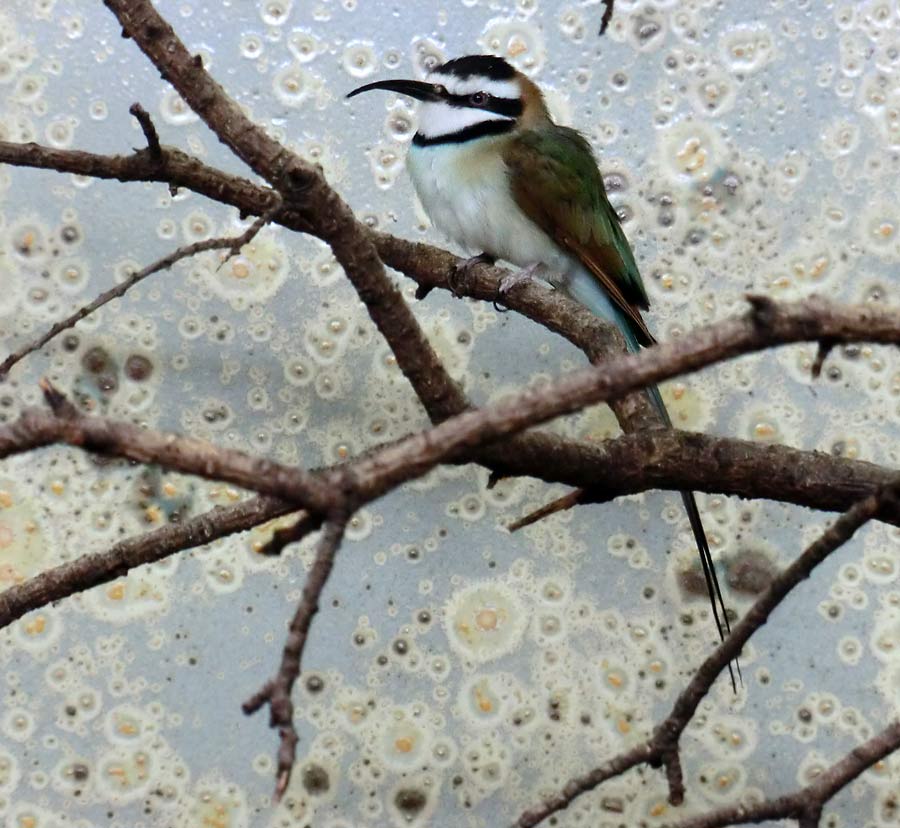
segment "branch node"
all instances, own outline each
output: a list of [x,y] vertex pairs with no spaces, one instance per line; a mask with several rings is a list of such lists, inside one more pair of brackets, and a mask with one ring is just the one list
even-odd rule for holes
[[299,541],[320,527],[322,521],[320,516],[313,516],[308,513],[302,513],[298,519],[291,525],[276,530],[269,541],[259,550],[259,554],[267,556],[278,556],[289,545]]
[[72,402],[44,376],[39,382],[45,401],[56,416],[62,419],[71,420],[77,419],[80,415]]
[[140,103],[134,102],[129,109],[129,113],[137,119],[146,139],[150,156],[154,161],[159,162],[163,160],[163,155],[157,131],[149,113],[142,107]]
[[233,256],[238,255],[242,247],[251,242],[263,227],[273,219],[283,206],[283,199],[278,191],[272,189],[272,204],[263,214],[259,216],[243,234],[232,239],[226,248],[227,254],[218,265],[217,272]]
[[754,325],[765,330],[769,330],[773,327],[777,312],[777,305],[773,300],[766,296],[758,294],[747,294],[746,297],[751,306],[750,318]]

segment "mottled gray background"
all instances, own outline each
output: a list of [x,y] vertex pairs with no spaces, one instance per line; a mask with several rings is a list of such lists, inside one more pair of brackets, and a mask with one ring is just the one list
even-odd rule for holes
[[[651,493],[558,516],[511,537],[503,526],[562,491],[530,480],[506,481],[486,492],[486,471],[468,467],[437,471],[363,510],[351,530],[313,629],[298,690],[299,768],[283,805],[270,803],[276,735],[239,706],[274,669],[311,554],[308,542],[273,563],[252,551],[269,536],[263,529],[190,552],[26,618],[0,634],[0,816],[14,827],[199,825],[502,825],[568,778],[644,737],[715,640],[704,598],[685,594],[677,576],[697,567],[678,495]],[[164,2],[158,6],[225,88],[280,140],[322,165],[330,181],[368,222],[406,237],[443,243],[415,203],[402,163],[416,115],[408,100],[380,93],[346,102],[343,95],[365,79],[419,76],[436,61],[481,50],[506,55],[543,86],[555,115],[590,136],[655,303],[649,322],[662,339],[741,310],[747,291],[792,299],[818,292],[847,301],[896,301],[900,232],[897,192],[900,134],[900,16],[894,3],[619,0],[609,33],[598,38],[599,2],[432,2]],[[310,466],[332,462],[427,424],[422,411],[329,252],[318,242],[271,227],[221,271],[214,253],[157,275],[20,365],[0,390],[0,421],[39,401],[36,379],[44,374],[92,409]],[[653,825],[746,797],[794,789],[898,714],[900,695],[900,533],[874,524],[820,569],[750,642],[739,697],[721,679],[684,738],[688,802],[675,812],[657,770],[635,772],[583,797],[557,820],[560,826]],[[241,230],[234,211],[158,184],[120,184],[0,166],[0,353],[22,342],[137,267],[199,237]],[[138,100],[152,113],[163,140],[234,172],[247,174],[157,75],[99,2],[0,2],[0,138],[114,153],[144,144],[128,105]],[[898,464],[900,373],[895,353],[866,347],[834,352],[819,382],[808,378],[814,347],[798,346],[709,369],[666,389],[679,426]],[[54,448],[4,462],[0,468],[0,587],[123,538],[243,496],[231,488]],[[410,282],[396,276],[436,349],[476,402],[484,402],[583,365],[581,354],[533,324],[485,305],[436,294],[417,304]],[[827,516],[773,504],[700,497],[723,578],[738,559],[784,565],[826,525]],[[900,777],[895,758],[835,800],[836,825],[889,825],[884,803]],[[553,424],[561,433],[600,440],[617,429],[603,406]],[[501,620],[494,632],[460,627],[486,607]],[[729,587],[728,604],[745,610],[753,597]]]

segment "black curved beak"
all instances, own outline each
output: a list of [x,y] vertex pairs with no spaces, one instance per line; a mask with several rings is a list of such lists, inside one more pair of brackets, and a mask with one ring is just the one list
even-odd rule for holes
[[348,99],[361,93],[372,90],[382,90],[391,91],[406,95],[421,101],[437,101],[442,100],[444,93],[444,88],[438,85],[414,80],[385,80],[366,84],[355,89],[346,95]]

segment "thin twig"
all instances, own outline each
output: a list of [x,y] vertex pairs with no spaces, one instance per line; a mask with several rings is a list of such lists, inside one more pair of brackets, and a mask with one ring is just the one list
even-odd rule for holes
[[328,518],[319,541],[314,561],[307,577],[300,601],[291,622],[278,673],[264,684],[262,688],[241,706],[245,715],[251,715],[268,703],[270,711],[270,727],[279,731],[280,743],[277,758],[275,800],[280,801],[288,786],[295,759],[298,737],[293,720],[294,707],[291,697],[293,687],[300,674],[303,653],[313,619],[318,612],[320,598],[333,568],[336,555],[344,533],[347,518],[339,513]]
[[134,102],[128,110],[138,121],[147,142],[150,157],[156,161],[162,161],[163,155],[157,131],[149,113],[142,107],[140,103]]
[[119,284],[101,294],[88,304],[82,307],[68,317],[56,323],[43,334],[8,356],[0,365],[0,382],[4,379],[11,369],[27,355],[40,349],[60,333],[74,326],[78,322],[114,299],[121,297],[134,286],[152,274],[169,268],[179,261],[206,251],[218,249],[227,249],[230,256],[234,255],[257,234],[262,227],[280,210],[281,199],[273,190],[273,196],[277,199],[275,205],[266,213],[258,218],[245,232],[238,236],[223,237],[199,241],[179,248],[130,276]]
[[148,0],[104,0],[105,5],[117,17],[125,37],[130,37],[194,111],[228,148],[283,195],[297,213],[298,225],[328,243],[378,329],[389,344],[401,371],[412,385],[434,423],[465,410],[470,404],[441,362],[402,295],[386,273],[367,228],[357,220],[349,206],[326,181],[320,168],[312,165],[271,137],[259,124],[255,124],[187,48],[169,23]]
[[604,8],[599,31],[599,36],[603,36],[605,33],[611,21],[614,11],[614,4],[615,0],[602,0]]

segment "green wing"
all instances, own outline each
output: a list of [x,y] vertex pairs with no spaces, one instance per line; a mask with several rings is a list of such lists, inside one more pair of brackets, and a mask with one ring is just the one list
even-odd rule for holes
[[649,301],[630,247],[614,210],[608,200],[601,175],[589,144],[583,136],[573,129],[550,125],[513,134],[504,149],[504,160],[509,171],[511,191],[516,202],[532,220],[562,247],[577,257],[594,275],[621,309],[652,342],[639,310],[649,308]]

